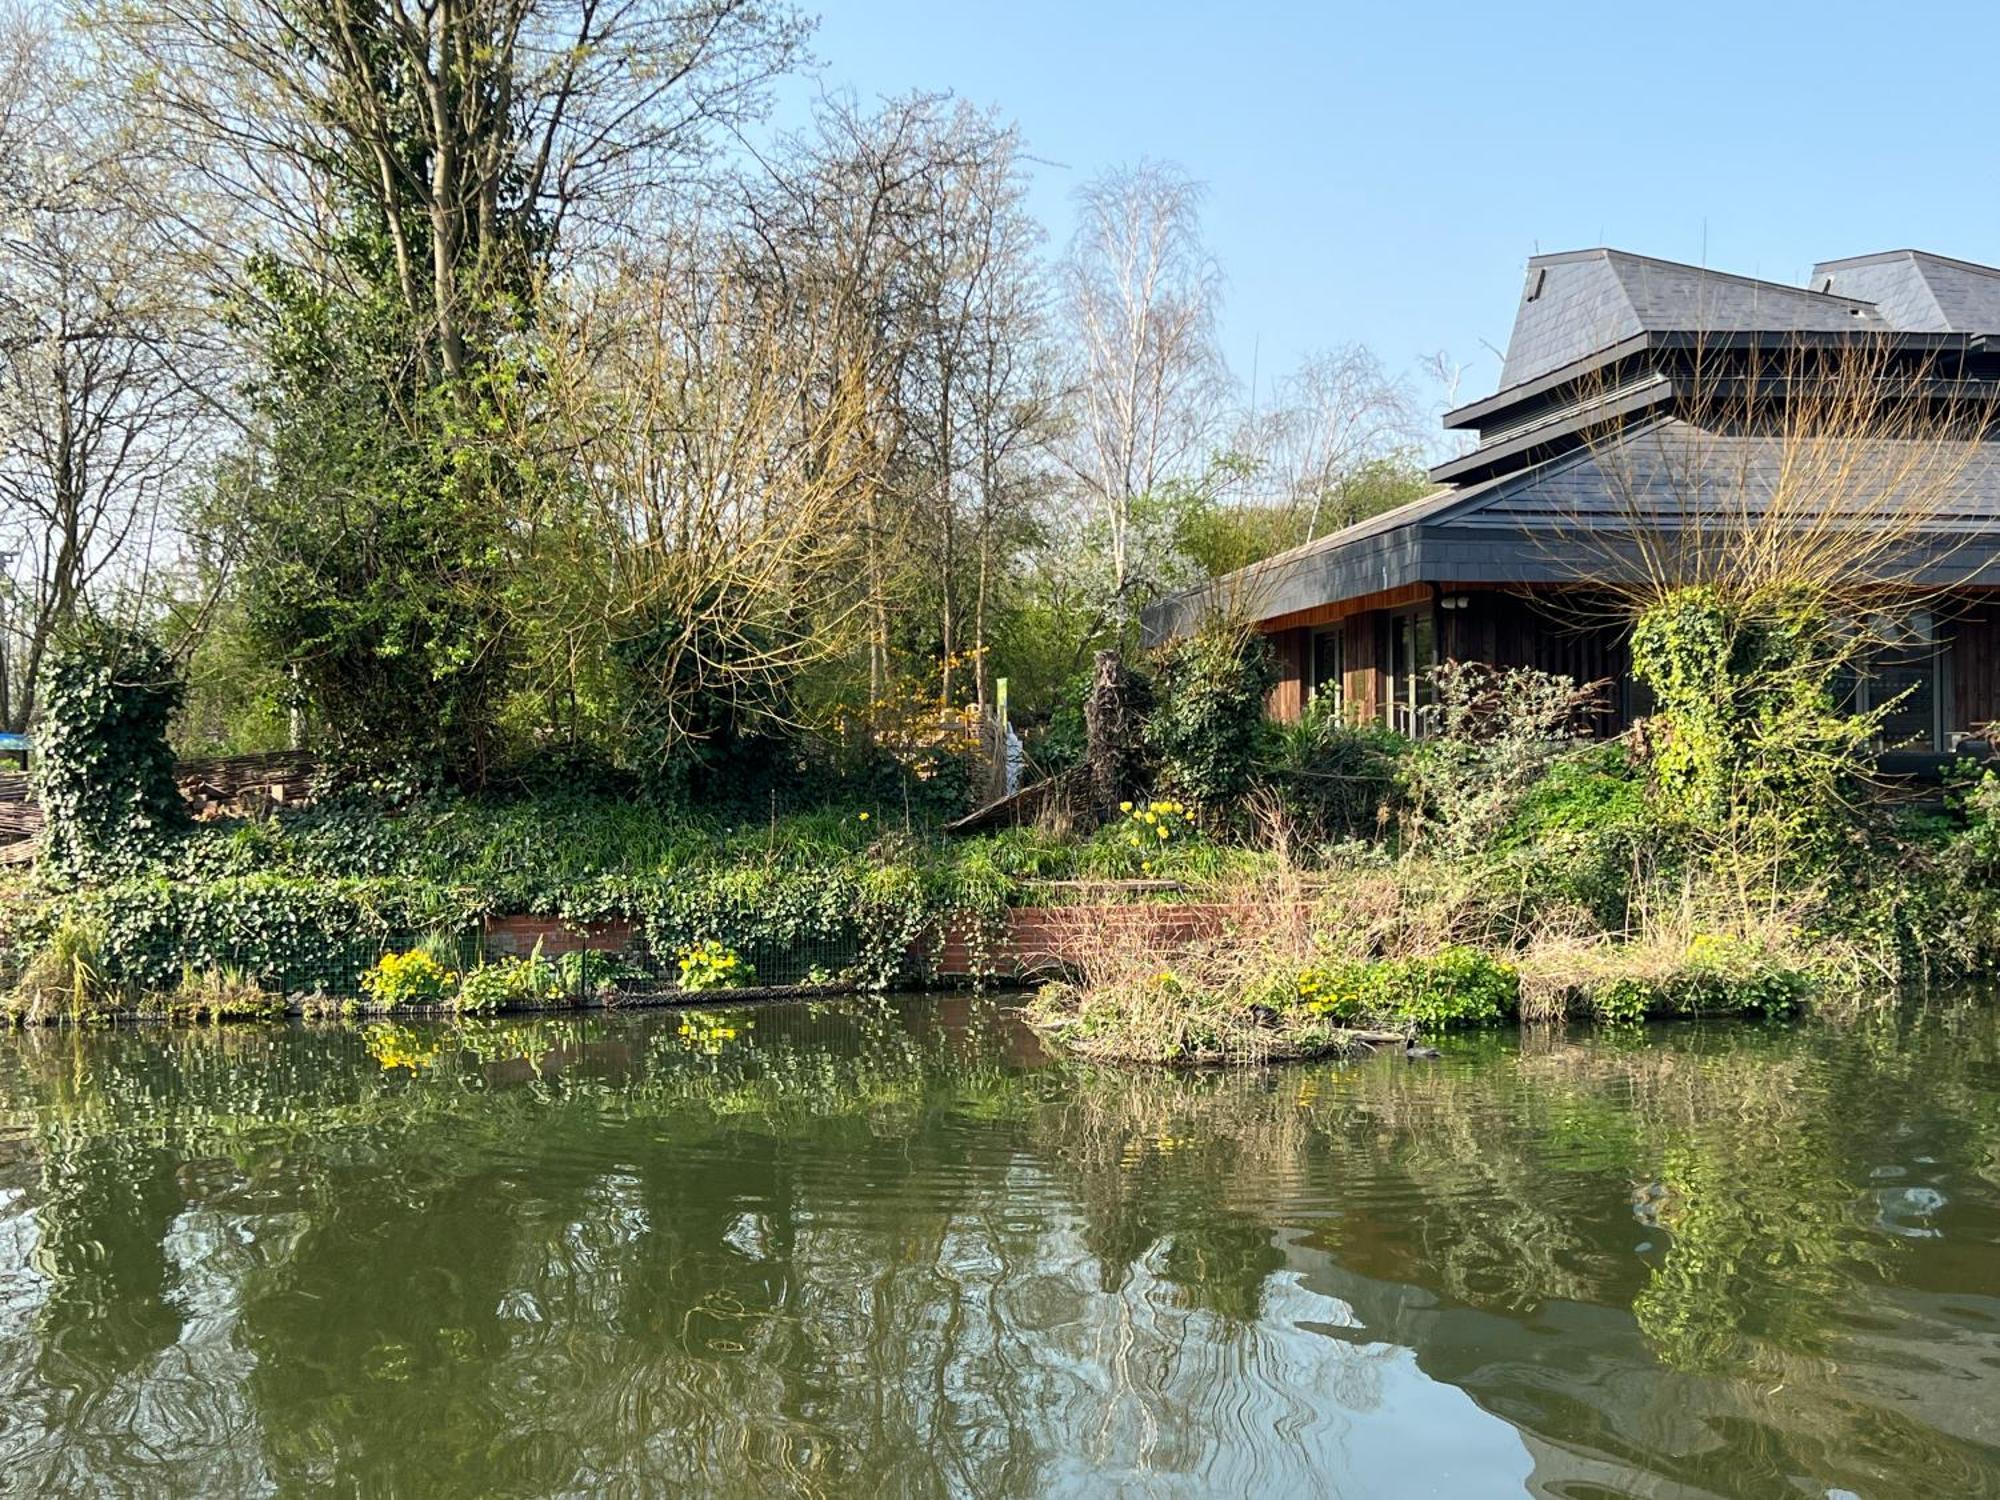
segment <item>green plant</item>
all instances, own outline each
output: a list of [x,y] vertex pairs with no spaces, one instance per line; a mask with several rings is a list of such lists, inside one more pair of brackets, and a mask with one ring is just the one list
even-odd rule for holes
[[18,1019],[34,1023],[62,1020],[81,1021],[101,1018],[131,1003],[132,988],[109,977],[104,956],[105,932],[101,922],[73,913],[61,915],[25,964],[12,998],[12,1011]]
[[754,973],[737,952],[715,939],[705,939],[689,946],[676,955],[680,988],[691,991],[702,991],[738,987],[754,983]]
[[458,976],[420,947],[400,953],[385,953],[361,978],[361,990],[371,1002],[386,1009],[408,1004],[438,1004],[452,995]]
[[42,714],[36,787],[46,818],[45,853],[50,866],[74,879],[97,879],[127,873],[163,851],[171,836],[187,824],[187,811],[174,780],[168,730],[186,690],[176,668],[151,636],[100,620],[83,619],[59,636],[42,665],[40,691]]
[[158,998],[164,1014],[176,1020],[216,1022],[225,1020],[270,1019],[283,1015],[284,999],[267,991],[252,977],[232,965],[198,970],[191,965],[185,967],[180,981],[174,989]]
[[1838,676],[1854,666],[1864,642],[1857,631],[1841,626],[1817,595],[1797,588],[1738,601],[1706,586],[1675,590],[1639,614],[1632,636],[1633,674],[1653,691],[1658,704],[1652,765],[1657,811],[1703,842],[1713,863],[1744,887],[1823,874],[1839,865],[1853,802],[1851,792],[1869,767],[1872,745],[1894,701],[1865,712],[1844,712],[1835,695]]
[[1437,701],[1426,711],[1430,732],[1400,763],[1414,837],[1447,855],[1461,857],[1492,847],[1547,769],[1569,744],[1588,733],[1590,719],[1598,708],[1596,687],[1578,687],[1571,679],[1526,668],[1498,670],[1476,663],[1444,662],[1430,673]]
[[1288,814],[1302,833],[1321,840],[1375,836],[1392,823],[1403,805],[1400,764],[1413,742],[1378,722],[1351,722],[1332,695],[1315,696],[1297,721],[1277,726],[1273,756],[1262,778],[1276,789]]
[[1144,740],[1158,762],[1160,778],[1170,790],[1199,803],[1215,803],[1238,795],[1249,786],[1262,759],[1266,732],[1265,698],[1278,678],[1275,659],[1267,640],[1246,626],[1215,618],[1190,635],[1161,647],[1153,657],[1155,701],[1144,722]]
[[1519,1006],[1520,980],[1515,968],[1469,945],[1450,945],[1430,954],[1383,960],[1312,964],[1300,971],[1296,980],[1300,1002],[1321,1013],[1345,1020],[1361,1019],[1433,1029],[1447,1026],[1493,1024],[1515,1013]]

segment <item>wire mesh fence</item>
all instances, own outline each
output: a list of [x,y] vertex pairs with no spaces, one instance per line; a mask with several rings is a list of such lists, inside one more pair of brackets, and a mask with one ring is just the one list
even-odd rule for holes
[[[388,956],[420,951],[432,958],[452,990],[483,969],[532,970],[532,982],[521,985],[520,999],[540,1004],[614,1004],[620,1001],[671,1000],[702,992],[683,985],[682,949],[655,947],[643,929],[612,923],[608,932],[565,928],[555,923],[504,922],[449,930],[403,928],[375,934],[350,933],[313,945],[299,945],[277,960],[261,943],[220,944],[183,966],[190,970],[217,969],[236,972],[271,992],[296,999],[367,1000],[366,978]],[[730,987],[760,990],[839,986],[854,982],[864,954],[859,933],[844,932],[783,942],[751,942],[735,950],[739,962],[731,974]],[[147,979],[163,988],[172,985],[171,962],[162,961]]]

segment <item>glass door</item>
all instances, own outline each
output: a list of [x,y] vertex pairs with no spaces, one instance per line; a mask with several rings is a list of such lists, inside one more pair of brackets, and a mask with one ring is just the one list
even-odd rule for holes
[[1427,608],[1396,613],[1389,620],[1389,659],[1385,690],[1388,726],[1415,739],[1426,731],[1424,710],[1432,700],[1431,668],[1435,665],[1435,636],[1433,615]]

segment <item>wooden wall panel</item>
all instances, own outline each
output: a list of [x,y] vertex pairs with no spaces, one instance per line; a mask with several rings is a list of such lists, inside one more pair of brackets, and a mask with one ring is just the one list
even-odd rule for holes
[[1343,692],[1346,717],[1357,722],[1376,719],[1382,711],[1377,663],[1377,630],[1379,615],[1373,612],[1350,616],[1345,622]]
[[1302,716],[1305,700],[1305,686],[1310,664],[1311,632],[1306,629],[1289,629],[1271,633],[1270,640],[1278,660],[1279,678],[1267,697],[1267,713],[1279,722],[1295,722]]

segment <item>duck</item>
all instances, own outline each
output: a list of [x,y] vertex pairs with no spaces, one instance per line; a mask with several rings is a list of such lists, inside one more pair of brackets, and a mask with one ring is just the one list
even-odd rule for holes
[[1436,1048],[1419,1043],[1415,1036],[1411,1036],[1406,1041],[1404,1052],[1405,1060],[1434,1060],[1440,1058],[1441,1054]]

